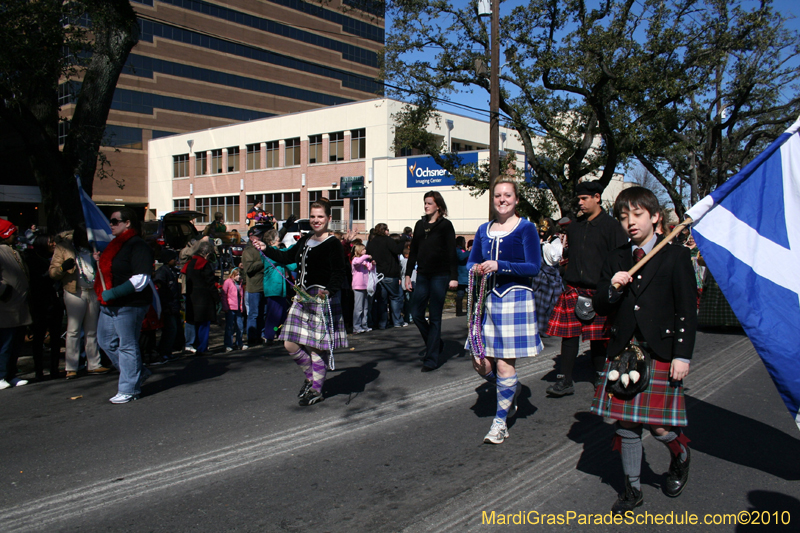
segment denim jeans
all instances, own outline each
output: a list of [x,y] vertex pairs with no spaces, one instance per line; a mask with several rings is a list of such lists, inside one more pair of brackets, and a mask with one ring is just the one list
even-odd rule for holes
[[354,297],[353,326],[353,333],[363,332],[369,329],[368,323],[369,305],[371,301],[371,298],[365,289],[353,289]]
[[[243,315],[241,311],[226,311],[225,320],[224,347],[239,348],[243,345],[242,333],[243,327]],[[234,342],[234,336],[236,340]]]
[[208,351],[209,338],[210,332],[210,321],[200,323],[196,323],[195,326],[197,343],[198,341],[197,350],[198,354]]
[[118,387],[118,392],[122,394],[139,394],[141,390],[142,360],[139,344],[139,337],[143,320],[150,306],[133,306],[127,307],[101,306],[97,334],[98,344],[106,352],[112,363],[120,372]]
[[246,292],[247,306],[247,344],[254,345],[260,341],[263,327],[263,323],[265,300],[263,292],[252,293]]
[[26,325],[20,327],[0,328],[0,379],[5,379],[8,381],[15,377],[17,366],[17,361],[26,329]]
[[196,339],[196,328],[194,324],[185,321],[184,327],[185,345],[187,347],[194,347]]
[[402,290],[399,284],[399,278],[392,278],[384,277],[380,282],[380,289],[378,299],[378,306],[376,318],[380,329],[384,329],[388,326],[387,305],[387,299],[391,312],[392,325],[395,327],[402,327],[404,323],[402,317],[403,299]]
[[[440,363],[441,326],[443,306],[450,279],[448,274],[439,274],[432,276],[423,275],[418,273],[412,299],[412,311],[413,319],[426,345],[426,349],[423,362],[424,366],[434,368],[438,367]],[[427,307],[429,311],[429,320],[425,319]]]

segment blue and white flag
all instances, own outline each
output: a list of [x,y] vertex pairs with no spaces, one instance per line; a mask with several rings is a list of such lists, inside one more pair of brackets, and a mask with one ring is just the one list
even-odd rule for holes
[[800,119],[740,172],[695,205],[686,215],[694,219],[693,234],[707,264],[770,374],[785,404],[800,428],[800,157],[800,156]]
[[113,238],[109,222],[106,217],[83,188],[79,176],[76,175],[82,208],[89,242],[94,244],[97,250],[102,252]]

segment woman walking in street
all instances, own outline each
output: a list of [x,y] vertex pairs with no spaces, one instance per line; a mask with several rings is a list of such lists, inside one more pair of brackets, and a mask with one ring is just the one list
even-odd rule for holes
[[322,388],[326,377],[326,366],[332,366],[332,351],[347,346],[347,337],[340,304],[339,292],[346,275],[347,262],[342,245],[336,237],[327,231],[331,216],[330,202],[323,198],[311,204],[309,221],[312,231],[304,234],[292,248],[285,250],[270,247],[261,242],[254,243],[269,259],[283,265],[297,263],[299,270],[296,288],[298,290],[279,338],[293,359],[303,369],[305,380],[299,394],[301,406],[308,406],[323,400]]
[[[425,343],[422,372],[434,371],[440,366],[443,343],[441,336],[442,312],[447,289],[458,289],[458,280],[455,232],[452,223],[446,219],[447,207],[441,194],[436,191],[429,191],[424,196],[424,216],[415,224],[404,282],[405,290],[412,291],[410,272],[417,264],[417,276],[412,298],[412,311],[413,319]],[[429,309],[429,319],[426,321],[426,309]]]
[[493,193],[494,219],[481,225],[476,233],[467,268],[486,279],[486,288],[482,330],[478,332],[470,331],[470,343],[475,369],[488,381],[496,380],[497,400],[496,414],[489,432],[484,439],[485,443],[500,444],[508,437],[507,418],[516,414],[516,398],[519,386],[515,365],[517,359],[536,355],[544,349],[537,327],[535,302],[531,282],[540,269],[541,260],[539,236],[535,225],[517,216],[515,211],[518,200],[518,184],[510,179],[500,178],[495,182]]

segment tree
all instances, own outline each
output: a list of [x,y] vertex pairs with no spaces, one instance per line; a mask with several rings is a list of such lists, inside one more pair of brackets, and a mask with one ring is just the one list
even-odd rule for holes
[[[723,66],[733,63],[729,58],[761,51],[761,57],[771,57],[784,71],[781,81],[797,80],[799,70],[788,65],[798,50],[788,50],[783,43],[791,36],[767,0],[751,10],[719,0],[706,3],[696,0],[608,0],[589,7],[584,1],[530,0],[529,4],[516,6],[500,20],[504,63],[501,75],[500,109],[507,125],[517,131],[536,182],[545,182],[563,211],[569,210],[575,185],[582,179],[595,176],[606,186],[616,172],[638,159],[666,188],[679,213],[683,212],[682,198],[670,180],[670,172],[685,180],[669,163],[688,159],[686,134],[700,130],[700,113],[692,106],[703,94],[703,101],[728,79],[748,109],[762,108],[778,129],[787,125],[782,111],[799,110],[796,96],[780,106],[770,99],[783,90],[769,85],[777,80],[763,75],[751,60],[749,72],[742,66],[729,71]],[[395,22],[387,38],[384,72],[390,94],[409,99],[412,105],[396,116],[396,147],[413,147],[431,155],[459,177],[458,158],[443,151],[434,138],[417,132],[431,120],[437,120],[434,102],[462,90],[489,91],[489,80],[476,73],[478,63],[489,64],[489,36],[486,23],[478,19],[475,0],[460,9],[447,0],[398,0],[387,8]],[[728,139],[734,150],[753,155],[753,149],[740,146],[753,138],[743,130],[743,137]],[[758,138],[774,138],[774,132],[761,129]],[[716,17],[725,10],[731,14],[723,25]],[[720,143],[711,143],[708,153],[721,152]],[[432,61],[423,53],[432,49],[438,52]],[[745,72],[750,73],[750,85],[740,83]],[[734,27],[745,20],[746,28]],[[708,133],[718,140],[720,133]]]
[[[0,10],[0,38],[3,45],[0,54],[0,122],[14,132],[30,171],[40,188],[49,231],[57,231],[73,227],[83,219],[74,175],[81,176],[84,188],[91,195],[105,125],[118,78],[130,51],[138,41],[139,29],[135,13],[127,0],[6,0]],[[60,115],[70,79],[80,81],[80,90],[74,98],[75,107],[68,122]],[[69,126],[63,148],[59,147],[59,129],[65,130]]]

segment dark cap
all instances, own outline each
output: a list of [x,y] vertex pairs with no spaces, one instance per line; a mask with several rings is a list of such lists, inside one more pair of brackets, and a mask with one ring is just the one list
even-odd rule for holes
[[575,189],[575,195],[578,196],[584,195],[588,195],[592,196],[596,194],[602,194],[604,189],[598,180],[586,180],[588,181],[583,181],[578,184]]
[[248,236],[255,236],[259,237],[268,231],[269,227],[262,225],[257,225],[250,228],[247,233]]

